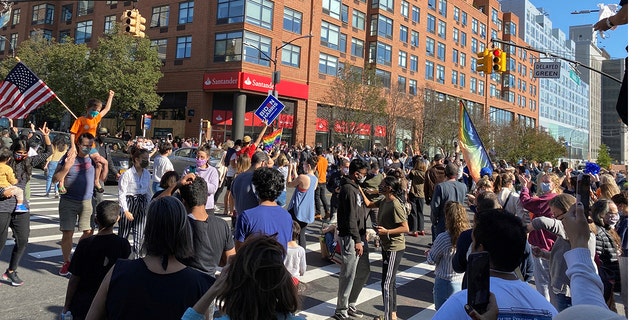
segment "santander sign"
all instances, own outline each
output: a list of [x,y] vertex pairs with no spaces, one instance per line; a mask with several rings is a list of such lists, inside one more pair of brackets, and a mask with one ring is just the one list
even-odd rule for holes
[[[223,72],[221,73],[205,73],[203,77],[203,90],[207,91],[212,90],[238,89],[263,93],[267,93],[275,88],[270,77],[243,72]],[[301,99],[308,99],[308,85],[301,83],[289,81],[282,81],[278,84],[277,89],[280,95]]]

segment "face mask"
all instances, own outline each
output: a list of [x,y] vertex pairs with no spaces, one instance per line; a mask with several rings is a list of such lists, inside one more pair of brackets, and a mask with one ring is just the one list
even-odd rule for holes
[[614,227],[617,223],[619,220],[619,214],[615,214],[617,215],[608,215],[608,220],[609,218],[608,224],[609,226]]
[[549,183],[545,183],[543,181],[540,185],[541,192],[543,193],[547,193],[551,191],[551,184]]
[[363,176],[359,178],[358,182],[361,184],[365,181],[366,177],[366,175],[363,175]]
[[92,118],[93,118],[99,115],[99,111],[92,111],[89,113]]
[[82,153],[86,155],[90,154],[91,148],[89,147],[82,147],[81,150]]
[[196,159],[196,163],[197,167],[200,167],[204,166],[207,162],[207,160],[205,159]]
[[143,168],[147,168],[149,164],[149,160],[148,160],[144,159],[146,160],[141,160],[140,165]]
[[342,172],[344,175],[348,175],[349,171],[349,168],[344,168],[343,167]]
[[547,173],[551,173],[552,172],[552,168],[548,168],[546,171]]
[[21,161],[25,159],[26,159],[27,155],[20,154],[16,153],[14,153],[14,159],[17,161]]

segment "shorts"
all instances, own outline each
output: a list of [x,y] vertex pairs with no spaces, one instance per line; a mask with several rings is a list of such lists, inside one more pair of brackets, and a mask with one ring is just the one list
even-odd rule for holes
[[93,212],[92,199],[82,200],[81,201],[69,199],[66,197],[61,197],[59,204],[60,230],[63,231],[74,231],[77,223],[79,231],[84,231],[91,230],[90,224],[92,212]]
[[228,190],[229,189],[231,188],[234,177],[226,176],[224,180],[224,188],[225,186]]

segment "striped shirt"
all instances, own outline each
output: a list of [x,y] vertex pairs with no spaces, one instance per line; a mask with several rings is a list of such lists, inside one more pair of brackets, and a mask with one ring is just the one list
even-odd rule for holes
[[427,253],[427,264],[436,264],[435,272],[435,276],[439,278],[453,282],[462,282],[464,273],[458,273],[453,270],[452,261],[453,256],[455,253],[455,245],[452,245],[449,232],[445,231],[437,236],[430,251]]

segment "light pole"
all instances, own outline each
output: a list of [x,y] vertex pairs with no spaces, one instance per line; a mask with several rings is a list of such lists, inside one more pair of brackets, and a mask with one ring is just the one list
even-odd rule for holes
[[273,63],[272,81],[273,85],[273,96],[278,98],[278,94],[277,91],[276,86],[280,81],[280,74],[277,70],[278,53],[280,50],[298,40],[312,37],[314,36],[310,34],[297,37],[289,41],[283,43],[282,45],[275,47],[274,54],[274,58],[271,57],[259,48],[252,44],[245,42],[243,44],[250,46],[259,51],[261,55],[262,55],[271,62]]

